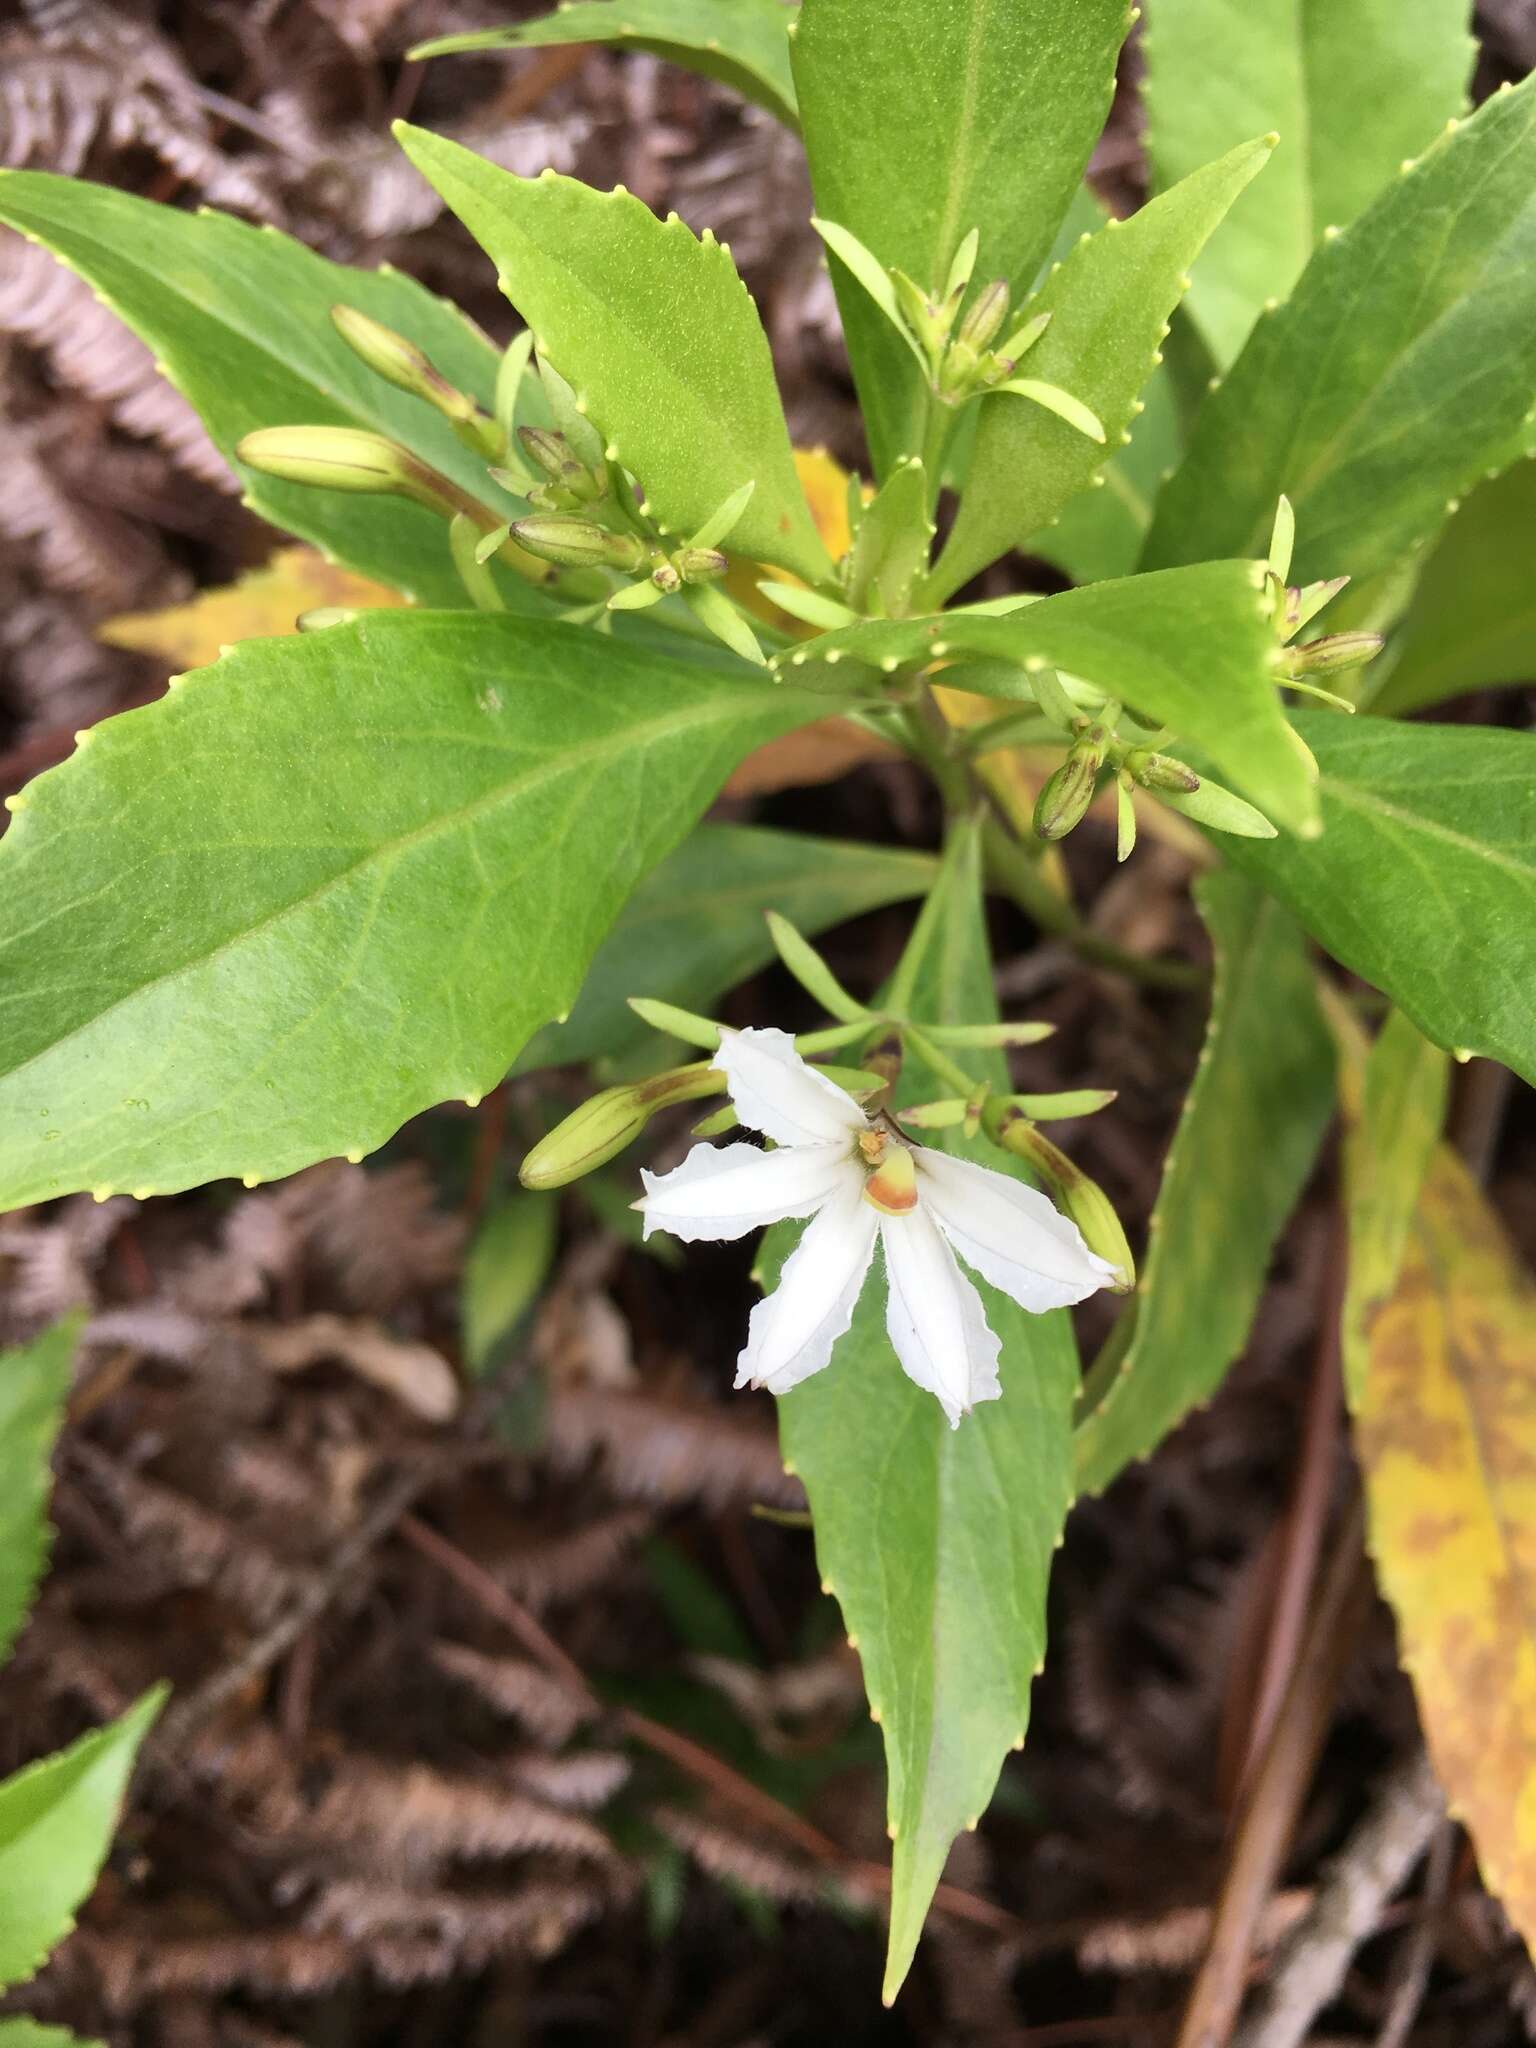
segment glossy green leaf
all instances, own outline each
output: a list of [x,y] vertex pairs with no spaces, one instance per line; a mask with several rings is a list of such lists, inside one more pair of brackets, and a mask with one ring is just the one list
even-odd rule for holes
[[[1222,778],[1235,782],[1275,822],[1304,833],[1316,823],[1315,793],[1307,770],[1289,739],[1270,664],[1274,637],[1261,600],[1262,571],[1252,562],[1221,562],[1163,574],[1108,581],[1050,597],[999,616],[964,610],[914,620],[870,622],[831,633],[780,658],[780,673],[826,674],[828,663],[860,662],[880,669],[967,653],[1022,665],[1031,661],[1067,671],[1207,749]],[[1007,671],[993,671],[988,694],[1030,697],[1029,674],[1019,665],[1010,691]]]
[[1223,854],[1274,893],[1339,961],[1386,993],[1437,1045],[1494,1056],[1536,1082],[1536,735],[1467,726],[1430,726],[1318,712],[1298,714],[1296,722],[1320,764],[1324,835],[1314,843],[1222,839]]
[[738,825],[702,825],[641,882],[594,958],[568,1021],[540,1032],[519,1061],[520,1070],[599,1058],[624,1058],[654,1041],[654,1035],[626,1005],[630,995],[658,998],[686,1009],[701,1010],[775,958],[765,911],[777,910],[810,935],[868,911],[927,893],[937,868],[929,855]]
[[[792,60],[818,213],[855,233],[886,265],[899,267],[925,289],[942,285],[959,244],[972,227],[981,231],[975,280],[1007,279],[1017,292],[1030,285],[1072,200],[1110,105],[1118,49],[1130,23],[1122,0],[880,0],[805,0],[794,39]],[[883,477],[901,455],[921,450],[923,387],[917,365],[861,291],[835,263],[834,274],[876,474]]]
[[1281,491],[1294,503],[1299,536],[1291,580],[1371,575],[1438,531],[1448,507],[1495,463],[1510,460],[1536,392],[1536,84],[1536,79],[1495,96],[1454,132],[1445,134],[1342,233],[1321,243],[1287,304],[1261,320],[1231,372],[1201,410],[1187,455],[1161,495],[1145,558],[1148,567],[1264,550]]
[[0,1208],[84,1187],[169,1190],[225,1174],[273,1178],[326,1154],[372,1150],[408,1116],[445,1096],[477,1097],[499,1079],[531,1031],[574,1001],[586,965],[632,886],[690,827],[742,753],[826,709],[826,701],[639,653],[566,627],[477,614],[388,612],[303,637],[245,643],[156,703],[95,728],[87,747],[28,787],[0,848],[0,980],[7,992],[0,1056]]
[[912,592],[927,563],[934,527],[928,511],[928,486],[922,459],[915,457],[894,469],[861,514],[847,567],[846,594],[850,605],[888,616],[904,616],[911,608]]
[[51,1485],[50,1456],[63,1416],[79,1322],[74,1316],[55,1325],[25,1346],[0,1352],[0,1659],[9,1650],[29,1607],[41,1575],[49,1543],[46,1505]]
[[1281,144],[1262,185],[1239,200],[1196,275],[1188,306],[1221,367],[1235,357],[1266,301],[1289,294],[1326,226],[1346,227],[1452,117],[1464,113],[1475,50],[1466,0],[1300,0],[1292,5],[1254,7],[1248,0],[1162,0],[1150,10],[1144,38],[1147,141],[1156,186],[1167,187],[1256,131],[1276,130]]
[[1302,933],[1287,913],[1238,874],[1217,871],[1196,883],[1197,901],[1211,934],[1217,969],[1202,1058],[1166,1161],[1135,1302],[1133,1335],[1106,1387],[1087,1382],[1098,1398],[1077,1431],[1077,1474],[1083,1491],[1101,1491],[1131,1460],[1148,1455],[1189,1410],[1210,1398],[1244,1347],[1260,1300],[1273,1249],[1311,1168],[1331,1113],[1334,1093],[1334,1047],[1317,1005],[1311,965]]
[[418,46],[409,53],[413,59],[508,48],[531,48],[571,44],[607,44],[647,51],[730,86],[793,128],[798,120],[790,68],[788,31],[795,15],[778,0],[630,0],[564,0],[553,14],[499,28],[444,36]]
[[1184,446],[1173,382],[1167,367],[1158,365],[1141,391],[1145,411],[1134,419],[1130,444],[1122,446],[1102,471],[1103,486],[1081,491],[1070,500],[1049,527],[1031,538],[1028,551],[1055,565],[1079,584],[1130,575],[1137,567],[1163,478],[1176,466]]
[[0,1988],[33,1976],[53,1948],[72,1930],[76,1910],[92,1890],[110,1845],[137,1750],[163,1704],[165,1689],[157,1686],[116,1721],[0,1783]]
[[[987,1806],[1005,1753],[1024,1738],[1031,1684],[1045,1653],[1045,1585],[1070,1496],[1070,1408],[1076,1380],[1076,1349],[1066,1311],[1032,1317],[980,1282],[988,1319],[1002,1340],[1003,1398],[979,1406],[952,1431],[935,1399],[905,1378],[885,1332],[884,1287],[875,1273],[829,1366],[778,1402],[786,1465],[803,1479],[812,1508],[818,1562],[862,1659],[866,1688],[885,1740],[894,1853],[886,1998],[902,1983],[952,1839]],[[934,1022],[977,1022],[997,1015],[981,900],[978,839],[972,828],[959,828],[900,972],[913,971],[913,1013]],[[947,1090],[909,1056],[897,1099],[916,1102]],[[968,1051],[967,1068],[1003,1082],[1001,1054]],[[795,1233],[780,1229],[764,1244],[764,1270],[776,1270]],[[944,1150],[972,1151],[947,1132],[928,1133]],[[989,1151],[985,1163],[1005,1171],[1006,1155]]]
[[1531,574],[1536,547],[1536,462],[1521,460],[1501,476],[1479,485],[1451,520],[1422,570],[1411,602],[1394,635],[1380,687],[1367,697],[1372,711],[1397,714],[1421,709],[1473,689],[1536,678],[1536,578]]
[[[372,373],[335,332],[328,313],[338,302],[355,307],[416,342],[457,386],[489,405],[499,358],[460,312],[395,271],[353,269],[330,262],[271,228],[255,228],[215,212],[187,213],[84,181],[31,171],[0,171],[0,219],[47,247],[73,270],[155,351],[167,376],[197,409],[215,442],[245,483],[247,502],[273,524],[313,542],[350,566],[429,603],[457,606],[468,602],[449,556],[447,529],[441,518],[402,499],[358,495],[281,482],[234,462],[233,446],[252,429],[300,424],[340,425],[381,432],[410,449],[504,518],[526,509],[488,480],[485,464],[462,446],[441,414]],[[542,610],[542,600],[510,574],[502,580],[508,597]]]
[[518,1334],[544,1283],[553,1260],[558,1223],[559,1197],[539,1191],[513,1189],[495,1202],[481,1219],[465,1260],[461,1298],[463,1357],[468,1374],[477,1379],[496,1368]]
[[[1157,365],[1169,320],[1204,242],[1269,156],[1270,143],[1251,141],[1206,166],[1123,222],[1111,220],[1075,248],[1028,303],[1028,312],[1051,312],[1051,324],[1027,358],[1029,373],[1064,388],[1091,408],[1106,429],[1111,450],[1132,430],[1138,394]],[[952,593],[998,556],[1046,528],[1106,465],[1107,450],[1040,408],[999,395],[983,399],[967,486],[951,537],[928,588],[934,602]]]
[[640,479],[659,524],[682,537],[700,528],[726,496],[750,480],[757,488],[731,535],[732,551],[783,566],[815,583],[829,575],[831,565],[800,488],[763,327],[726,248],[711,236],[701,242],[676,215],[664,222],[622,189],[606,194],[548,171],[535,179],[520,178],[429,132],[397,123],[401,146],[497,264],[501,285],[626,467]]

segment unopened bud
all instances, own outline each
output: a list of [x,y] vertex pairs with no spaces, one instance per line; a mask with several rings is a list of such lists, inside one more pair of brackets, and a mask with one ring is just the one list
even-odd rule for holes
[[1172,757],[1143,750],[1136,750],[1127,755],[1124,765],[1134,780],[1142,787],[1159,792],[1169,790],[1192,792],[1200,788],[1200,779],[1194,771]]
[[706,1061],[660,1074],[646,1081],[611,1088],[591,1097],[537,1144],[525,1158],[518,1172],[523,1185],[534,1190],[560,1187],[600,1167],[623,1151],[643,1130],[652,1115],[671,1104],[723,1092],[725,1079]]
[[539,513],[511,523],[511,532],[522,547],[538,557],[569,567],[605,566],[633,573],[644,561],[644,548],[638,536],[611,531],[592,521],[560,513]]
[[402,495],[448,518],[468,508],[468,502],[448,479],[383,436],[366,430],[326,426],[293,426],[258,429],[244,436],[235,448],[237,458],[252,468],[286,481],[357,493]]
[[597,503],[607,494],[608,480],[605,472],[593,470],[575,456],[566,437],[556,431],[532,427],[519,427],[518,439],[527,457],[548,480],[546,495],[561,502],[550,505],[552,509],[569,509],[574,505]]
[[946,340],[954,309],[941,308],[903,271],[893,268],[889,274],[899,308],[905,322],[931,363],[935,362]]
[[999,331],[1007,313],[1010,295],[1007,283],[1001,279],[984,286],[961,321],[956,340],[979,352],[988,347]]
[[949,1098],[897,1111],[897,1118],[903,1125],[917,1129],[941,1129],[959,1127],[966,1119],[969,1106],[966,1100],[961,1098]]
[[726,555],[717,549],[688,546],[678,550],[673,559],[674,564],[685,583],[696,584],[715,581],[726,574],[729,565]]
[[1103,727],[1095,724],[1079,739],[1042,789],[1034,810],[1034,828],[1039,837],[1048,841],[1063,839],[1080,823],[1093,798],[1104,755],[1105,732]]
[[1000,1146],[1025,1162],[1046,1186],[1058,1206],[1076,1224],[1090,1250],[1116,1268],[1119,1278],[1113,1284],[1114,1292],[1130,1292],[1135,1283],[1135,1265],[1119,1219],[1103,1190],[1042,1134],[1018,1106],[1004,1097],[986,1105],[983,1121],[988,1134]]
[[1285,650],[1285,668],[1290,674],[1305,675],[1339,672],[1365,665],[1379,653],[1384,643],[1382,635],[1364,631],[1339,633],[1322,637],[1304,646]]
[[452,384],[421,349],[401,335],[353,307],[338,305],[331,307],[331,320],[344,341],[373,372],[394,386],[429,403],[453,423],[462,440],[489,457],[499,455],[505,446],[501,427],[468,395]]
[[656,565],[651,574],[651,581],[658,590],[668,594],[675,593],[681,586],[683,580],[680,571],[672,560],[664,560]]

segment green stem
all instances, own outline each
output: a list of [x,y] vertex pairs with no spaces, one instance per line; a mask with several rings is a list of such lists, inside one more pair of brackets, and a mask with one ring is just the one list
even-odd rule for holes
[[988,817],[983,831],[987,862],[998,885],[1041,927],[1061,939],[1084,959],[1152,987],[1190,989],[1205,986],[1207,977],[1202,969],[1181,961],[1156,959],[1132,954],[1096,932],[1049,886],[1025,848],[1009,834],[995,816]]
[[944,458],[954,420],[954,409],[930,392],[921,453],[930,516],[936,507],[942,480]]

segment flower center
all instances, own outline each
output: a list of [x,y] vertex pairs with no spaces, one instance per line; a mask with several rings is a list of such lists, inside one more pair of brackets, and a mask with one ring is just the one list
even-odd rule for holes
[[911,1151],[899,1142],[892,1143],[884,1131],[872,1130],[859,1136],[859,1149],[869,1169],[863,1191],[864,1199],[883,1214],[898,1216],[910,1213],[918,1203],[914,1163]]

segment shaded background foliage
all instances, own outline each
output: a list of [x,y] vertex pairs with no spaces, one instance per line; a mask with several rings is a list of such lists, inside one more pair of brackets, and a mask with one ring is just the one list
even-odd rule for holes
[[[1338,1261],[1331,1154],[1283,1242],[1254,1341],[1217,1401],[1070,1523],[1028,1754],[1011,1761],[982,1830],[960,1840],[915,1979],[894,2015],[879,2013],[878,1871],[886,1853],[878,1743],[778,1459],[767,1403],[725,1396],[749,1290],[743,1249],[696,1250],[686,1274],[635,1246],[620,1172],[564,1203],[551,1288],[501,1350],[488,1392],[455,1421],[465,1247],[561,1088],[546,1075],[418,1121],[366,1168],[328,1164],[255,1195],[221,1187],[155,1204],[77,1199],[0,1220],[0,1342],[81,1304],[91,1315],[58,1471],[56,1565],[5,1685],[0,1771],[70,1738],[164,1674],[178,1686],[115,1855],[79,1931],[17,2007],[118,2043],[651,2043],[1162,2040],[1203,1946],[1296,1503],[1320,1518],[1351,1489],[1339,1432],[1326,1427]],[[857,462],[856,422],[796,144],[769,118],[646,57],[564,49],[407,67],[410,44],[506,19],[506,0],[27,0],[0,19],[0,160],[81,173],[157,198],[275,222],[340,260],[406,268],[505,336],[490,270],[387,137],[402,113],[522,172],[547,164],[631,191],[729,239],[772,337],[795,437]],[[16,236],[0,241],[0,771],[8,790],[68,752],[75,729],[159,693],[166,665],[97,638],[109,615],[171,602],[267,559],[276,537],[243,509],[193,415],[86,287]],[[1199,1043],[1205,999],[1093,973],[1014,914],[999,914],[1000,993],[1060,1027],[1029,1059],[1032,1088],[1116,1081],[1116,1110],[1064,1134],[1139,1235]],[[1536,2029],[1536,1977],[1452,1829],[1427,1876],[1434,1954],[1412,2038],[1497,2043]],[[1260,1956],[1306,1905],[1381,1767],[1415,1738],[1389,1621],[1378,1607],[1363,1625]],[[886,842],[931,847],[938,823],[915,777],[888,760],[842,769],[831,750],[802,745],[739,780],[717,814]],[[1204,959],[1178,845],[1156,845],[1119,875],[1103,820],[1073,840],[1072,864],[1104,937]],[[1536,1132],[1502,1069],[1477,1061],[1458,1076],[1451,1136],[1519,1236],[1536,1236]],[[1414,1902],[1389,1912],[1327,2020],[1337,2037],[1376,2039],[1418,1940]],[[1536,8],[1506,0],[1481,8],[1480,93],[1536,62]],[[1133,50],[1093,177],[1112,205],[1142,196]],[[873,988],[893,965],[908,919],[899,908],[845,926],[829,953],[853,986]],[[799,1022],[804,998],[773,971],[734,998],[732,1022]],[[1509,698],[1466,700],[1454,715],[1511,718]],[[1085,1338],[1102,1338],[1108,1305],[1087,1305]]]

